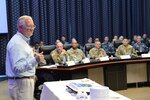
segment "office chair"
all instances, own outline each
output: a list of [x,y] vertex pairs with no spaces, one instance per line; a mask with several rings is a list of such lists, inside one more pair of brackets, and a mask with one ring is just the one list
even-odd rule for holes
[[90,49],[91,49],[96,46],[95,45],[94,43],[87,43],[86,45],[85,43],[84,49],[86,56],[89,54]]
[[54,64],[54,63],[50,54],[55,48],[55,45],[45,45],[39,48],[39,52],[43,52],[43,54],[47,64]]
[[114,43],[114,47],[117,48],[121,45],[122,45],[122,41],[120,40],[116,40]]
[[72,46],[72,44],[64,44],[64,49],[67,50],[71,48]]
[[[64,44],[64,48],[66,51],[70,49],[71,47],[72,49],[72,44]],[[78,43],[78,48],[81,49],[82,49],[81,45],[79,44]]]

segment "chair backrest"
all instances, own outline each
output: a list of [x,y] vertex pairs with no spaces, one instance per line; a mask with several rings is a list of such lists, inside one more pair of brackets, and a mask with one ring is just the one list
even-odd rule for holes
[[122,41],[120,40],[116,40],[114,43],[114,47],[117,48],[122,44]]
[[[64,49],[66,50],[70,50],[68,49],[72,48],[72,44],[64,44]],[[78,48],[81,49],[81,45],[79,44],[78,43]]]
[[96,46],[95,45],[94,43],[87,43],[87,45],[86,43],[84,47],[85,49],[85,53],[87,56],[90,50],[91,49]]
[[71,48],[72,46],[72,44],[64,44],[64,49],[67,50]]
[[43,52],[44,57],[48,65],[49,64],[54,64],[54,63],[50,54],[55,48],[55,45],[45,45],[41,47],[40,46],[39,52]]

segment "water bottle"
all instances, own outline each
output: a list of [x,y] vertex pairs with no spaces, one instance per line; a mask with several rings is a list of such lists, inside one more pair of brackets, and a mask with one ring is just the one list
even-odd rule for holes
[[81,100],[87,100],[88,98],[88,96],[86,92],[84,91],[83,90],[82,95],[83,99]]
[[76,65],[78,62],[75,56],[74,61]]
[[110,57],[111,61],[113,59],[113,55],[111,55]]
[[78,91],[77,95],[76,96],[76,100],[87,100],[88,98],[88,96],[86,92],[84,91]]
[[142,47],[140,45],[140,52],[142,52]]
[[67,56],[67,61],[70,61],[70,56]]
[[67,57],[63,56],[63,60],[62,63],[65,64],[66,62],[66,58]]
[[82,92],[80,91],[78,91],[76,96],[76,100],[81,100]]
[[149,48],[149,52],[147,53],[150,53],[150,46]]

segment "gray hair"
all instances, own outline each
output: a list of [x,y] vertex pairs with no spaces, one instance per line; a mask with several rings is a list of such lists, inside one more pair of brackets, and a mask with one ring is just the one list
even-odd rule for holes
[[26,23],[25,23],[27,19],[32,19],[32,17],[27,15],[24,15],[20,17],[19,18],[17,22],[17,28],[19,28],[19,26],[24,25],[26,25]]
[[62,45],[63,47],[63,43],[59,41],[59,42],[56,43],[56,47],[58,45]]

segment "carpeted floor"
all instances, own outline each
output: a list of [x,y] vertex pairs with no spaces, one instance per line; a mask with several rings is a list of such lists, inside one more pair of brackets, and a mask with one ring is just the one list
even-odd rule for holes
[[[150,87],[144,87],[140,88],[130,88],[126,90],[116,91],[119,93],[127,97],[132,99],[133,100],[150,100]],[[3,81],[0,81],[0,100],[11,100],[8,94],[8,87],[7,80]]]
[[7,81],[0,81],[0,100],[11,100],[9,96],[8,90],[8,86]]
[[116,91],[119,93],[133,100],[150,100],[150,87],[143,87],[139,88],[130,88],[126,90]]

